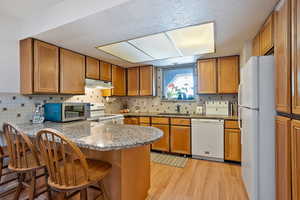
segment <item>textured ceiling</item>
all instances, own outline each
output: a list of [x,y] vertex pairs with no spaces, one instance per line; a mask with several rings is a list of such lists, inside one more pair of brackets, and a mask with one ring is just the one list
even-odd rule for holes
[[[249,40],[253,37],[276,4],[277,0],[167,0],[132,0],[121,5],[89,16],[73,22],[34,36],[34,37],[63,47],[116,64],[127,67],[134,66],[137,64],[132,64],[95,49],[95,47],[107,44],[139,37],[191,25],[203,23],[211,21],[215,21],[216,43],[216,53],[202,56],[203,57],[224,56],[228,55],[239,54],[245,41]],[[159,66],[177,63],[186,63],[195,61],[196,57],[188,57],[184,58],[162,60],[150,62],[145,64],[153,64]]]

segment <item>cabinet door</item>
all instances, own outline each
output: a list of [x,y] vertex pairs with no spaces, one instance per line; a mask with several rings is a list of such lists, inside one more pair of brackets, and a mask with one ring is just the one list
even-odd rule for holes
[[217,93],[217,63],[216,59],[208,59],[204,60],[198,60],[197,64],[198,82],[198,93],[201,94],[213,94]]
[[225,160],[227,160],[239,162],[241,161],[241,137],[240,130],[238,129],[225,129]]
[[169,147],[169,125],[162,125],[154,124],[156,125],[152,125],[152,126],[157,128],[163,131],[164,134],[162,138],[152,144],[152,149],[162,151],[169,152],[170,148]]
[[59,48],[53,45],[48,44],[40,41],[34,40],[34,92],[37,93],[58,93],[59,91]]
[[295,200],[299,200],[300,198],[300,178],[299,174],[300,170],[300,121],[298,120],[292,120],[291,136],[292,152],[292,199]]
[[144,66],[140,67],[140,79],[139,77],[140,83],[140,96],[150,96],[154,95],[154,87],[153,89],[154,82],[153,78],[154,70],[153,66]]
[[123,68],[118,66],[112,65],[112,84],[114,88],[112,90],[112,95],[115,96],[125,96],[126,94],[126,79],[125,74],[126,76],[125,69]]
[[292,101],[292,113],[300,115],[300,64],[300,1],[298,0],[293,0],[292,3],[292,54],[292,69],[293,74],[292,74],[294,82],[292,83],[293,85],[293,89],[292,96],[293,94]]
[[112,80],[112,68],[111,64],[103,61],[100,61],[100,80],[111,82]]
[[89,57],[86,57],[86,78],[98,80],[100,79],[100,67],[99,60]]
[[127,95],[130,96],[138,96],[139,94],[139,67],[136,67],[132,68],[128,68],[127,71]]
[[79,54],[68,50],[62,49],[60,49],[60,92],[64,94],[84,94],[85,92],[85,56]]
[[228,57],[218,58],[218,93],[238,93],[239,77],[239,57],[237,56],[232,56]]
[[260,51],[261,55],[264,55],[273,48],[274,42],[273,43],[274,39],[273,40],[274,25],[273,14],[271,14],[268,18],[265,23],[261,29],[260,34]]
[[124,122],[124,124],[139,125],[139,118],[137,117],[125,117]]
[[186,154],[191,154],[190,131],[191,131],[189,126],[171,126],[170,140],[171,142],[171,152],[175,153]]
[[291,130],[291,121],[289,118],[283,117],[278,116],[277,118],[276,116],[276,141],[275,145],[276,159],[276,199],[279,200],[291,200],[292,193],[291,186],[291,133],[290,128]]
[[291,80],[290,49],[290,5],[289,0],[282,5],[282,6],[275,14],[275,45],[274,49],[275,57],[275,73],[276,103],[276,110],[280,112],[287,113],[291,113],[291,83],[290,85]]
[[260,34],[258,33],[255,37],[252,42],[252,56],[258,56],[262,55],[260,53]]

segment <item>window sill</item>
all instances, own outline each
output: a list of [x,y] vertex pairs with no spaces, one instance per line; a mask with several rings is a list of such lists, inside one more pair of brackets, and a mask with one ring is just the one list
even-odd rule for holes
[[196,102],[197,100],[196,99],[190,100],[177,100],[173,99],[175,100],[161,99],[161,102],[188,102],[186,103],[192,102]]

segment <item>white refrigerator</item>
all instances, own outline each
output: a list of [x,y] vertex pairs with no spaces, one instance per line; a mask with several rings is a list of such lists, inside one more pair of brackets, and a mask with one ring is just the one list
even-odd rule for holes
[[239,94],[238,98],[239,110],[239,119],[241,131],[242,155],[242,177],[250,200],[275,200],[275,118],[275,102],[274,61],[274,56],[262,56],[260,57],[251,57],[245,65],[241,69],[241,79],[239,87]]

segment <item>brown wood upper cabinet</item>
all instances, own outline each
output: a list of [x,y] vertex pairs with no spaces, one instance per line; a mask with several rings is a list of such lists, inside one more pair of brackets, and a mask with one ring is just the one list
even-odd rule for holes
[[265,55],[273,48],[274,44],[274,35],[273,37],[274,29],[274,17],[273,12],[268,18],[262,27],[260,33],[260,55]]
[[198,60],[197,64],[198,80],[198,93],[201,94],[212,94],[217,93],[217,60],[215,59],[208,59],[204,60]]
[[126,94],[126,72],[124,68],[114,65],[112,65],[112,84],[114,88],[112,90],[112,95],[115,96],[125,96]]
[[109,63],[102,61],[100,61],[100,80],[105,81],[111,82],[112,80],[112,65]]
[[239,57],[237,56],[231,56],[227,57],[223,57],[218,59],[218,93],[238,93],[239,75]]
[[292,3],[292,41],[291,39],[292,45],[292,67],[293,85],[292,90],[293,88],[292,95],[292,113],[300,115],[300,73],[300,44],[300,1],[298,0],[293,0]]
[[95,59],[96,58],[86,57],[86,78],[98,80],[100,79],[100,64],[99,60]]
[[155,94],[154,82],[155,80],[155,70],[153,66],[141,66],[140,69],[139,77],[140,83],[140,96],[154,96]]
[[21,84],[20,86],[22,94],[37,94],[42,93],[51,94],[55,94],[59,93],[59,48],[53,45],[43,42],[29,38],[20,41],[20,72]]
[[252,42],[252,56],[259,56],[261,55],[260,50],[260,34],[258,33],[254,38]]
[[138,96],[139,94],[139,67],[132,67],[127,69],[127,95],[130,96]]
[[275,59],[275,79],[276,97],[275,102],[276,100],[276,110],[283,113],[291,113],[291,66],[290,61],[291,57],[290,46],[290,0],[287,0],[282,6],[275,14],[275,45],[274,49]]
[[292,198],[294,200],[299,200],[300,198],[300,178],[299,174],[300,166],[300,121],[298,120],[292,120],[291,137],[292,153],[291,151],[292,156],[291,160],[292,160]]
[[277,118],[276,116],[276,137],[275,135],[276,140],[275,144],[276,156],[276,167],[275,171],[276,177],[276,199],[279,200],[291,200],[292,198],[291,172],[291,121],[289,118],[283,117],[278,116]]
[[84,94],[85,92],[85,56],[65,49],[60,49],[60,92],[63,94]]

